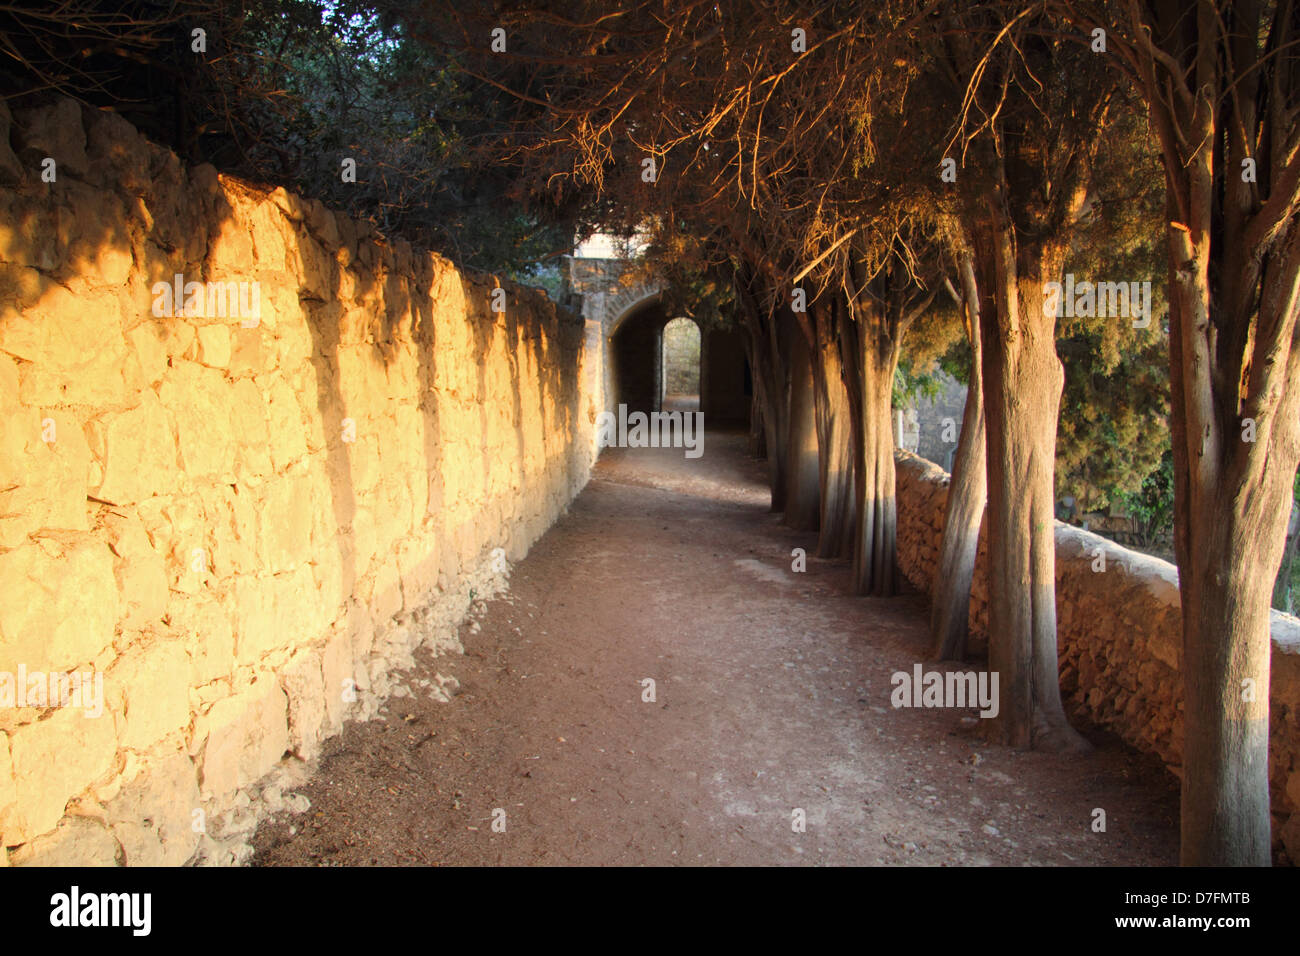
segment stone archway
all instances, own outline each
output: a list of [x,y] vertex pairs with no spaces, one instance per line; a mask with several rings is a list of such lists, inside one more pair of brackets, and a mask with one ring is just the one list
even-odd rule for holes
[[647,276],[639,263],[629,260],[568,257],[568,283],[570,293],[580,298],[580,310],[586,321],[599,323],[602,335],[607,338],[613,335],[623,321],[634,312],[662,294],[668,287],[666,282],[653,275]]
[[[589,354],[598,354],[600,371],[594,373],[600,383],[601,396],[599,408],[615,412],[618,401],[618,369],[613,347],[614,338],[634,316],[644,316],[647,311],[658,307],[668,284],[654,275],[647,276],[640,263],[629,260],[569,257],[568,262],[569,292],[579,300],[574,303],[586,321]],[[655,359],[656,375],[659,365]]]
[[[634,260],[568,257],[568,304],[580,311],[587,323],[587,354],[596,358],[589,370],[589,392],[597,397],[596,409],[615,412],[618,401],[618,357],[614,344],[615,337],[628,331],[628,324],[657,309],[664,313],[656,318],[657,328],[644,330],[639,343],[628,347],[642,352],[647,363],[652,367],[656,387],[648,408],[659,405],[658,382],[662,372],[661,331],[670,317],[662,310],[668,283],[644,269],[643,264]],[[737,424],[748,423],[751,389],[742,340],[739,330],[702,330],[700,349],[700,408],[716,422]]]
[[661,303],[667,285],[657,281],[640,282],[619,292],[608,300],[606,307],[605,334],[611,338],[628,318],[650,306]]

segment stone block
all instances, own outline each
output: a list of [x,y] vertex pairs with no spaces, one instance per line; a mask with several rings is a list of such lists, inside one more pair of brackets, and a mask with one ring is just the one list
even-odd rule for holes
[[307,221],[310,227],[318,239],[324,243],[327,248],[334,248],[338,246],[340,239],[338,225],[334,215],[319,199],[312,199],[309,205]]
[[272,463],[276,472],[282,472],[307,454],[307,449],[299,405],[291,388],[278,376],[268,376],[264,386],[270,439],[270,450]]
[[350,690],[354,677],[352,643],[346,628],[339,628],[333,632],[322,653],[321,664],[324,714],[323,733],[332,734],[340,731],[353,703],[346,698],[353,695]]
[[215,324],[199,326],[195,329],[199,342],[199,362],[207,367],[222,369],[227,368],[230,364],[232,352],[230,328],[224,325]]
[[204,527],[211,546],[210,565],[214,576],[220,581],[225,581],[236,575],[257,573],[262,567],[257,556],[256,525],[259,519],[258,510],[262,503],[257,489],[233,484],[205,484],[196,489],[201,503]]
[[299,298],[325,301],[332,297],[333,290],[332,271],[333,260],[307,229],[300,228],[295,235],[292,247],[291,263],[294,275],[299,284]]
[[47,539],[0,553],[0,579],[5,585],[0,591],[0,670],[13,670],[18,663],[24,663],[29,671],[66,671],[94,661],[111,644],[118,616],[118,598],[112,553],[105,543],[88,538],[80,538],[64,545]]
[[15,866],[60,867],[77,868],[115,866],[120,864],[121,848],[111,832],[99,821],[81,816],[73,816],[62,820],[52,832],[40,836],[15,852],[11,861]]
[[10,828],[9,820],[16,808],[17,794],[14,778],[8,735],[0,730],[0,851],[7,845],[20,842],[17,838],[7,839]]
[[225,211],[209,226],[207,263],[210,276],[214,278],[241,280],[251,280],[250,273],[254,264],[251,228],[246,219],[247,204],[240,193],[241,187],[225,176],[218,176],[218,186]]
[[207,736],[201,766],[201,792],[205,798],[221,799],[238,789],[249,785],[274,768],[288,749],[287,700],[279,684],[268,676],[264,676],[253,685],[213,705],[202,724]]
[[143,386],[152,386],[157,384],[163,377],[167,369],[167,333],[159,323],[154,321],[148,321],[137,324],[126,333],[129,353],[137,360]]
[[232,479],[236,468],[236,445],[234,424],[231,419],[228,388],[221,372],[190,362],[180,362],[172,370],[160,388],[159,398],[174,420],[179,445],[181,466],[190,479],[209,477]]
[[146,751],[167,735],[186,729],[190,722],[189,697],[190,660],[183,642],[176,640],[158,640],[146,645],[133,645],[115,662],[106,675],[106,700],[117,721],[119,746],[141,752]]
[[140,394],[140,403],[136,408],[119,413],[104,415],[95,427],[104,450],[103,478],[94,492],[95,496],[118,505],[133,504],[153,496],[172,493],[177,487],[177,442],[163,405],[151,389],[146,388]]
[[313,759],[318,754],[322,728],[326,720],[326,688],[322,674],[322,659],[319,650],[310,649],[297,653],[280,673],[280,681],[288,701],[289,742],[294,753],[303,760]]
[[67,285],[79,294],[84,289],[116,289],[126,284],[134,264],[134,260],[126,207],[114,192],[83,183],[70,183],[65,187],[63,201],[66,205],[60,206],[58,220],[59,244],[67,252],[61,273]]
[[360,579],[369,574],[376,553],[377,539],[373,515],[368,508],[358,507],[351,521],[354,570],[356,579]]
[[147,771],[122,789],[119,795],[105,805],[105,819],[122,850],[123,864],[129,866],[182,866],[193,856],[198,846],[201,834],[193,829],[195,809],[200,807],[196,767],[185,753],[174,753],[152,762]]
[[403,606],[401,579],[395,559],[389,559],[375,571],[370,607],[375,622],[385,622],[400,612]]
[[438,555],[435,543],[413,536],[403,541],[398,550],[398,563],[403,600],[402,610],[409,613],[427,603],[438,582]]
[[265,344],[268,333],[263,327],[246,327],[242,324],[231,329],[231,351],[227,371],[228,377],[234,379],[259,375],[275,369],[275,355]]
[[117,749],[112,715],[105,711],[100,717],[88,717],[82,708],[56,708],[48,718],[20,727],[12,733],[9,743],[17,798],[5,833],[8,844],[23,843],[54,828],[64,814],[66,804],[113,768]]
[[231,675],[235,658],[235,641],[229,613],[225,604],[214,598],[185,600],[185,613],[173,615],[173,627],[185,635],[185,643],[190,663],[190,684],[197,688]]
[[260,196],[245,208],[255,253],[257,268],[279,274],[284,273],[287,267],[287,242],[292,242],[294,231],[292,224],[275,204]]
[[149,143],[131,124],[117,113],[96,110],[86,124],[87,158],[99,181],[130,195],[144,196],[149,188]]
[[91,455],[79,418],[66,409],[36,410],[17,407],[0,412],[0,490],[0,547],[16,547],[25,542],[28,536],[43,529],[84,531],[89,529],[86,495],[88,480],[91,474]]
[[120,602],[120,626],[124,629],[139,629],[157,625],[165,613],[168,599],[168,585],[163,555],[154,548],[138,517],[108,513],[104,520],[108,535],[108,543],[116,558],[114,564]]
[[[20,370],[20,400],[29,407],[64,405],[121,405],[126,399],[124,372],[127,355],[120,300],[115,292],[75,294],[61,285],[51,284],[44,289],[38,300],[22,312],[7,316],[0,324],[0,349],[31,363]],[[95,348],[85,347],[91,341]]]
[[311,557],[311,535],[314,499],[310,478],[305,474],[281,475],[270,481],[264,493],[265,506],[261,511],[260,547],[259,551],[263,565],[268,571],[277,572],[292,569],[305,562]]
[[320,600],[311,566],[304,561],[295,570],[272,576],[272,601],[275,611],[275,639],[273,647],[280,648],[313,641],[325,631],[333,617],[333,609],[326,608]]
[[271,584],[266,580],[250,576],[241,576],[235,581],[230,600],[233,608],[236,660],[243,664],[253,664],[260,660],[267,651],[277,645],[280,636],[276,634],[276,614],[272,603]]

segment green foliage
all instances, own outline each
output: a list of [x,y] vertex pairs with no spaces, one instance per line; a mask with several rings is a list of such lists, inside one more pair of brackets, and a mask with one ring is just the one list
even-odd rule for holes
[[1146,476],[1155,468],[1168,441],[1166,421],[1167,399],[1167,371],[1162,337],[1150,333],[1146,342],[1130,340],[1130,347],[1109,356],[1098,332],[1084,329],[1058,340],[1058,353],[1066,369],[1059,421],[1056,483],[1059,494],[1073,494],[1083,512],[1101,510],[1126,495],[1137,492]]
[[1163,174],[1153,152],[1142,112],[1129,106],[1102,131],[1106,145],[1100,150],[1085,214],[1065,266],[1080,281],[1150,281],[1152,293],[1151,325],[1135,330],[1131,318],[1120,316],[1058,318],[1057,351],[1066,371],[1058,427],[1056,482],[1058,495],[1074,495],[1082,512],[1101,510],[1139,494],[1167,448],[1168,371],[1167,334],[1164,328],[1166,262],[1163,235]]
[[560,266],[553,263],[547,264],[529,264],[522,267],[513,267],[501,270],[502,274],[507,278],[524,285],[543,289],[552,300],[559,302],[564,292],[566,281],[566,271]]
[[1174,491],[1172,454],[1166,444],[1158,467],[1144,478],[1140,487],[1135,491],[1123,491],[1116,494],[1117,501],[1133,521],[1135,530],[1145,546],[1152,546],[1161,535],[1172,527],[1174,514]]
[[903,356],[896,369],[892,391],[891,403],[895,408],[914,407],[922,398],[933,402],[942,393],[943,387],[939,366],[934,363],[921,367],[909,356]]
[[920,399],[935,400],[944,389],[943,373],[965,384],[969,381],[971,352],[960,308],[946,290],[941,290],[926,311],[912,323],[905,336],[905,350],[896,372],[893,393],[893,404],[897,407],[918,405]]
[[[289,108],[267,121],[275,132],[254,151],[252,159],[278,179],[287,179],[296,190],[371,221],[385,234],[407,238],[439,251],[467,268],[504,273],[527,283],[557,286],[536,267],[571,247],[573,224],[557,219],[544,222],[523,205],[508,165],[488,163],[478,149],[507,128],[510,108],[497,89],[466,76],[455,57],[412,35],[400,18],[403,8],[381,12],[366,4],[317,0],[263,0],[257,15],[249,18],[248,39],[259,51],[277,51],[257,62],[266,82],[282,88]],[[356,160],[356,182],[345,182],[339,173],[344,158]]]
[[948,375],[959,383],[969,386],[972,371],[973,353],[969,344],[964,338],[951,344],[949,348],[938,360],[939,367]]

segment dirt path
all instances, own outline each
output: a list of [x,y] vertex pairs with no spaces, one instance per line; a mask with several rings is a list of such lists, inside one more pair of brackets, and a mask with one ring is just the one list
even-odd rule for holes
[[[1176,783],[1163,768],[1092,732],[1098,751],[1084,758],[1015,753],[984,742],[974,711],[891,708],[891,674],[926,658],[926,604],[918,594],[885,600],[848,596],[846,566],[809,557],[806,574],[791,573],[791,548],[813,549],[814,537],[790,533],[767,513],[763,465],[744,454],[744,436],[708,433],[704,458],[686,461],[679,450],[608,451],[571,510],[512,571],[510,595],[490,603],[479,623],[461,628],[465,657],[422,659],[411,680],[452,673],[462,690],[449,704],[418,696],[391,700],[382,719],[351,725],[326,747],[319,771],[304,789],[313,806],[303,817],[280,815],[257,830],[255,863],[264,865],[471,864],[1171,864],[1177,862]],[[1093,808],[1106,809],[1107,833],[1092,833]],[[792,832],[795,808],[804,810],[807,832]],[[655,702],[642,701],[645,678],[655,680]],[[505,833],[491,829],[497,808],[505,811]]]

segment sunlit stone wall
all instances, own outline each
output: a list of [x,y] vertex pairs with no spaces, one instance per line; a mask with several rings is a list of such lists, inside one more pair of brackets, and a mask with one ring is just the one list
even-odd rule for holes
[[[259,811],[279,807],[288,786],[346,719],[373,716],[419,645],[457,651],[456,629],[472,599],[503,587],[506,562],[520,559],[586,482],[594,448],[582,320],[534,291],[461,274],[442,258],[375,235],[369,227],[280,190],[266,192],[202,167],[188,169],[116,116],[65,102],[10,117],[0,101],[0,863],[222,863],[243,860]],[[87,675],[85,694],[52,701],[15,685],[73,672]],[[102,713],[94,713],[95,681],[102,683]]]

